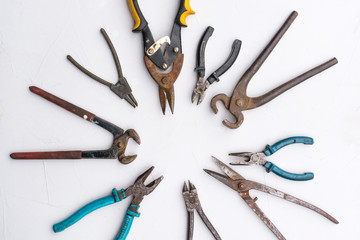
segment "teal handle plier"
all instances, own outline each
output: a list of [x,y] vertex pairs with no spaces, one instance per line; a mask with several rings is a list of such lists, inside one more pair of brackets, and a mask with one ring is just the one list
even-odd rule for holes
[[133,195],[132,201],[126,213],[121,226],[120,230],[114,239],[117,240],[125,240],[130,230],[134,217],[139,217],[140,215],[138,211],[140,204],[144,197],[146,195],[150,194],[157,186],[163,178],[162,176],[156,179],[147,185],[143,184],[152,171],[154,167],[151,167],[137,178],[134,184],[126,189],[121,189],[119,192],[115,189],[112,190],[112,195],[98,199],[94,201],[89,203],[77,211],[69,217],[62,221],[53,225],[54,232],[59,232],[64,230],[72,225],[88,214],[97,209],[120,201],[126,198],[131,195]]
[[281,169],[271,162],[264,159],[264,157],[271,155],[280,149],[288,145],[296,143],[301,143],[310,145],[314,142],[312,138],[299,136],[297,137],[291,137],[280,141],[271,146],[267,145],[264,151],[255,153],[248,152],[232,153],[228,154],[232,156],[236,156],[244,158],[240,160],[229,164],[233,165],[248,165],[252,164],[261,165],[265,167],[267,172],[273,172],[279,176],[291,180],[300,181],[304,181],[313,179],[314,175],[311,171],[303,174],[299,174],[291,173]]

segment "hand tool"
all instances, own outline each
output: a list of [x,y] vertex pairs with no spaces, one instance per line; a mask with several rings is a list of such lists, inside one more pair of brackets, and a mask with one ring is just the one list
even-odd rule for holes
[[228,120],[224,120],[223,123],[226,127],[233,129],[238,128],[242,123],[244,119],[242,111],[256,108],[265,104],[286,91],[302,82],[338,63],[336,58],[332,59],[285,83],[263,95],[258,97],[247,97],[247,87],[250,81],[265,61],[297,16],[299,14],[294,11],[267,46],[240,79],[235,88],[231,97],[224,94],[219,94],[214,97],[211,102],[211,107],[215,115],[218,111],[216,104],[220,100],[224,105],[237,120],[233,123]]
[[242,198],[248,205],[274,234],[275,234],[278,239],[285,240],[285,238],[270,220],[265,215],[256,203],[257,197],[253,198],[250,196],[249,191],[253,189],[281,198],[312,210],[320,214],[336,224],[340,223],[336,219],[321,209],[309,203],[288,194],[262,184],[253,181],[247,180],[242,176],[219,160],[213,157],[216,163],[227,176],[218,173],[210,170],[204,169],[205,172],[239,193]]
[[188,214],[188,240],[192,240],[193,238],[194,226],[194,209],[197,211],[205,225],[210,231],[216,240],[221,240],[220,236],[219,235],[205,214],[202,208],[198,197],[197,190],[193,184],[189,181],[188,180],[190,191],[187,187],[186,182],[184,182],[183,191],[183,195],[185,202]]
[[102,28],[100,30],[104,37],[110,49],[113,56],[118,74],[118,81],[115,85],[97,76],[86,69],[82,66],[69,55],[67,57],[68,60],[76,67],[91,78],[104,85],[108,86],[111,90],[113,92],[117,95],[122,99],[125,99],[129,104],[135,108],[139,105],[138,104],[135,98],[132,93],[132,90],[128,83],[126,79],[123,75],[119,59],[115,49],[108,35],[105,30]]
[[147,185],[144,185],[145,180],[151,173],[154,168],[155,167],[151,167],[137,178],[133,185],[129,186],[126,190],[122,189],[118,191],[114,188],[112,191],[112,195],[98,199],[94,201],[89,203],[77,211],[69,217],[62,221],[53,225],[54,232],[61,232],[75,223],[88,214],[100,208],[123,200],[133,194],[133,198],[124,218],[120,229],[115,238],[115,240],[122,240],[126,239],[131,227],[134,217],[138,217],[141,215],[138,211],[140,204],[145,196],[150,194],[158,185],[162,180],[163,176],[156,179]]
[[30,91],[63,108],[78,116],[103,128],[111,133],[114,137],[112,146],[108,150],[85,151],[67,151],[45,152],[23,152],[13,153],[9,156],[14,159],[75,159],[88,158],[111,159],[118,158],[121,163],[126,164],[131,163],[138,155],[125,156],[125,152],[129,138],[132,138],[136,143],[140,144],[141,142],[139,135],[133,128],[126,131],[119,127],[99,117],[94,114],[72,104],[45,91],[32,85]]
[[304,137],[298,136],[300,137],[291,137],[280,141],[271,146],[267,145],[264,151],[255,153],[248,152],[230,153],[229,156],[235,156],[243,158],[243,159],[230,163],[232,165],[248,165],[252,164],[261,165],[265,167],[268,173],[271,171],[279,176],[290,180],[303,181],[310,180],[314,178],[314,174],[312,172],[308,172],[303,174],[296,174],[285,171],[281,169],[271,162],[264,159],[264,157],[271,155],[283,147],[292,144],[297,143],[301,143],[311,145],[314,143],[313,139],[309,137]]
[[[143,36],[144,49],[145,55],[144,59],[146,67],[152,77],[159,86],[159,90],[160,104],[164,115],[165,114],[166,100],[167,98],[172,114],[174,111],[174,84],[181,70],[183,63],[183,58],[181,42],[181,27],[187,27],[185,20],[188,15],[195,14],[190,7],[189,0],[180,0],[180,6],[174,22],[173,28],[170,37],[166,36],[155,42],[147,22],[140,9],[137,0],[128,0],[128,6],[135,22],[135,25],[132,31],[135,32],[141,32]],[[159,72],[158,68],[162,70],[166,70],[172,65],[172,70],[166,73]],[[165,46],[164,52],[162,54],[161,45]]]
[[214,30],[210,25],[204,33],[199,43],[197,53],[197,65],[195,69],[197,73],[198,79],[194,90],[192,96],[192,102],[194,102],[198,96],[197,106],[203,101],[205,96],[205,92],[210,85],[216,81],[218,82],[220,80],[219,77],[227,71],[233,64],[237,58],[240,51],[241,45],[241,41],[237,39],[233,42],[231,53],[225,63],[209,76],[206,81],[204,81],[205,73],[205,51],[206,45],[208,41]]

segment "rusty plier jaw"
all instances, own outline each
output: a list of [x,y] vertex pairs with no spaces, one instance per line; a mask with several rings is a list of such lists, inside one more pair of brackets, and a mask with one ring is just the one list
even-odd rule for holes
[[116,138],[115,137],[114,144],[117,148],[117,152],[116,155],[119,161],[124,164],[128,164],[135,160],[137,156],[138,155],[131,155],[127,156],[126,157],[125,152],[129,139],[131,138],[138,144],[140,145],[141,144],[141,140],[137,132],[133,129],[129,129],[122,135]]
[[253,164],[260,165],[264,165],[267,161],[262,158],[266,157],[266,155],[262,152],[255,153],[247,152],[241,152],[237,153],[229,153],[229,156],[233,156],[240,157],[241,159],[237,161],[229,163],[231,164],[229,165],[249,165]]

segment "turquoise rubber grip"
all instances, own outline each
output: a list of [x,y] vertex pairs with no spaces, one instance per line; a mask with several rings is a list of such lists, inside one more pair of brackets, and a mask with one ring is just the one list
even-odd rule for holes
[[60,232],[64,230],[72,225],[88,214],[96,210],[97,209],[120,201],[126,197],[123,189],[118,192],[122,194],[121,199],[120,199],[116,190],[117,189],[112,189],[113,195],[101,198],[89,203],[64,220],[58,223],[53,225],[53,229],[55,233]]
[[314,141],[311,137],[297,136],[295,137],[291,137],[280,141],[271,146],[269,145],[267,145],[264,151],[264,153],[266,156],[270,156],[271,155],[283,147],[287,146],[288,145],[296,143],[300,143],[312,145],[314,142]]
[[314,174],[310,172],[302,174],[296,174],[285,171],[278,167],[274,164],[270,162],[268,162],[263,166],[265,167],[267,172],[273,171],[271,172],[273,172],[279,176],[289,180],[300,181],[305,181],[310,180],[314,178]]
[[[130,205],[124,218],[119,232],[118,233],[115,238],[115,240],[125,240],[131,228],[134,217],[139,217],[140,215],[137,211],[139,207],[140,206],[134,205]],[[131,211],[130,208],[133,208],[136,207],[136,212]]]

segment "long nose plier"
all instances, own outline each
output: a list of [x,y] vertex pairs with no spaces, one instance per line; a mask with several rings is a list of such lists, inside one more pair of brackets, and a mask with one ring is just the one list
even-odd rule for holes
[[133,194],[133,198],[127,211],[122,223],[120,230],[114,239],[117,240],[122,240],[126,239],[131,227],[134,217],[139,217],[140,215],[138,211],[140,204],[145,196],[148,195],[156,188],[163,178],[163,176],[156,179],[147,185],[144,184],[145,180],[151,173],[154,168],[155,167],[151,167],[137,178],[134,184],[126,189],[121,189],[119,192],[115,189],[112,190],[112,195],[98,199],[94,201],[89,203],[64,220],[58,223],[53,225],[54,232],[59,232],[64,230],[72,225],[88,214],[102,207],[119,202]]
[[[175,99],[174,94],[174,84],[182,69],[183,61],[184,56],[182,52],[181,37],[181,27],[187,27],[185,20],[188,15],[196,13],[190,8],[189,0],[180,0],[180,6],[174,22],[172,31],[170,37],[166,36],[155,42],[155,41],[151,32],[148,24],[141,11],[137,0],[127,0],[129,8],[135,22],[135,25],[132,31],[135,32],[141,32],[143,36],[144,50],[145,56],[144,58],[146,67],[152,77],[159,86],[159,90],[160,104],[164,115],[165,114],[166,98],[168,102],[172,113],[174,112],[174,103]],[[169,69],[172,65],[172,69],[170,72],[166,73],[159,72],[158,69],[165,70]],[[166,43],[164,51],[162,53],[161,46]]]
[[253,198],[250,195],[249,190],[256,190],[278,197],[299,205],[305,207],[318,213],[331,221],[336,224],[340,223],[336,219],[321,209],[307,202],[273,188],[267,186],[257,182],[251,181],[246,179],[241,175],[229,167],[219,160],[213,157],[216,163],[220,168],[226,175],[223,175],[213,171],[205,169],[203,170],[208,174],[239,193],[241,197],[248,205],[253,211],[264,223],[276,236],[279,240],[285,240],[285,238],[265,214],[261,210],[256,203],[257,197]]
[[310,180],[314,178],[314,173],[309,172],[302,174],[296,174],[285,171],[275,165],[271,162],[270,162],[263,158],[271,155],[280,149],[288,145],[297,143],[301,143],[309,145],[313,145],[313,139],[309,137],[293,137],[285,139],[278,142],[271,146],[267,145],[264,151],[255,153],[248,152],[230,153],[229,156],[235,156],[243,158],[235,162],[229,163],[232,165],[249,165],[253,164],[265,166],[267,172],[273,172],[279,176],[290,180],[303,181]]
[[111,147],[106,150],[84,151],[67,151],[45,152],[21,152],[13,153],[9,156],[14,159],[83,159],[81,158],[91,159],[95,158],[102,159],[112,159],[117,158],[121,163],[126,164],[130,163],[136,159],[137,155],[125,156],[125,152],[129,138],[132,138],[136,143],[140,144],[141,140],[138,134],[133,128],[125,131],[121,128],[99,117],[94,114],[66,101],[47,92],[39,88],[33,86],[30,87],[30,91],[61,107],[82,118],[99,126],[113,134],[113,143]]

